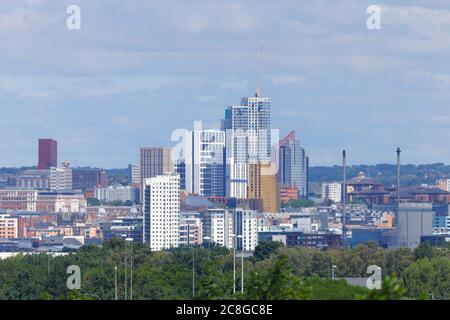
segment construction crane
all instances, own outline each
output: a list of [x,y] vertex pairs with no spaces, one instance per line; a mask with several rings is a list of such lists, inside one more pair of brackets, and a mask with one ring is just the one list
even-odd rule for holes
[[260,97],[261,95],[261,89],[263,73],[264,54],[264,46],[261,45],[260,47],[259,60],[258,75],[256,91],[255,97]]

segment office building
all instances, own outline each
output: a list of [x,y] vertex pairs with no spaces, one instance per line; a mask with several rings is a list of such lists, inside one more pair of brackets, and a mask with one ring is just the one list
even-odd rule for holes
[[50,190],[52,191],[71,190],[73,186],[72,178],[73,178],[72,168],[70,168],[70,164],[65,161],[61,167],[50,167]]
[[413,249],[420,245],[420,240],[422,236],[428,236],[433,234],[432,224],[433,222],[433,208],[431,203],[400,203],[398,218],[397,232],[398,234],[398,246]]
[[139,201],[139,196],[138,198],[139,192],[136,187],[131,186],[113,185],[115,186],[110,186],[106,188],[97,188],[95,191],[95,198],[103,202],[107,202],[120,201],[124,202],[128,201],[135,202]]
[[144,203],[143,207],[144,215],[144,242],[147,243],[152,251],[157,251],[168,248],[174,247],[178,247],[179,243],[180,211],[180,183],[178,174],[168,174],[144,179]]
[[196,122],[194,131],[188,131],[183,139],[183,149],[181,155],[174,159],[175,170],[180,176],[180,188],[185,191],[207,197],[216,197],[225,196],[225,132],[217,129],[208,129],[204,130],[200,127],[198,122]]
[[41,212],[47,213],[66,212],[79,212],[83,208],[87,207],[87,202],[83,194],[76,191],[69,190],[65,191],[42,191],[38,192],[36,203],[36,211]]
[[355,247],[359,245],[366,245],[370,243],[376,243],[379,247],[386,248],[395,248],[397,243],[396,238],[396,229],[391,227],[382,227],[360,226],[355,226],[350,228],[352,236],[351,235],[350,243],[351,247]]
[[308,163],[304,148],[300,148],[300,142],[296,139],[296,135],[295,131],[292,131],[283,139],[279,142],[279,166],[278,173],[279,183],[283,186],[294,186],[298,188],[299,197],[304,199],[308,197],[308,183],[307,179],[308,175]]
[[335,203],[341,203],[342,199],[343,192],[342,191],[342,184],[339,182],[325,182],[321,184],[321,196],[324,202],[325,201],[330,200],[334,202]]
[[[215,209],[209,209],[201,212],[201,216],[203,231],[203,236],[211,237],[211,242],[217,245],[226,247],[230,249],[234,247],[238,250],[253,251],[257,245],[257,211],[239,208],[231,209]],[[244,236],[241,238],[233,237],[233,235]]]
[[141,181],[141,177],[140,166],[138,165],[129,164],[128,166],[128,170],[129,184],[135,186],[140,186],[142,182]]
[[0,189],[0,209],[10,210],[25,211],[29,211],[31,212],[36,211],[37,200],[38,196],[38,190],[10,189]]
[[259,97],[242,98],[241,105],[227,107],[225,111],[225,118],[222,122],[222,129],[226,131],[226,148],[227,156],[226,160],[227,184],[227,196],[238,198],[247,198],[247,193],[248,165],[249,161],[258,162],[271,162],[271,98]]
[[191,165],[187,164],[186,165],[186,160],[183,158],[178,158],[173,160],[174,164],[174,173],[178,174],[180,177],[180,190],[188,192],[192,189],[192,185],[190,180],[189,182],[189,188],[188,186],[186,177],[190,175],[190,171],[189,171],[192,167]]
[[79,212],[81,208],[86,208],[86,200],[83,194],[75,191],[46,191],[14,189],[0,189],[0,209],[19,211],[53,213],[62,211],[75,212]]
[[[141,190],[144,190],[143,185],[143,181],[146,179],[173,172],[172,149],[163,147],[144,147],[140,149],[140,168]],[[143,197],[143,194],[140,195]]]
[[260,200],[260,205],[257,211],[276,213],[274,212],[279,212],[280,206],[280,196],[279,185],[277,181],[277,173],[271,171],[271,163],[256,163],[250,162],[248,166],[248,190],[247,199],[256,199]]
[[100,228],[101,232],[103,236],[103,240],[106,241],[115,238],[131,238],[136,243],[143,243],[143,217],[118,217],[110,221],[101,223]]
[[73,189],[80,190],[84,192],[89,191],[93,191],[97,188],[103,188],[108,187],[109,184],[107,172],[103,170],[98,168],[73,168],[72,171],[72,175]]
[[50,189],[50,170],[44,169],[46,170],[36,170],[30,169],[32,170],[23,170],[19,172],[18,179],[18,187],[23,189],[46,190]]
[[17,185],[18,181],[18,176],[11,174],[0,174],[0,189],[9,188],[13,188],[19,186]]
[[441,247],[450,245],[450,235],[448,234],[433,234],[435,235],[423,236],[421,238],[421,244],[427,242],[431,245],[433,246],[437,246]]
[[433,206],[434,215],[433,216],[433,233],[445,233],[450,234],[450,205],[447,203],[434,203]]
[[342,247],[342,237],[341,235],[329,232],[306,232],[294,229],[280,229],[282,230],[263,231],[258,232],[258,242],[273,241],[277,241],[283,243],[287,247],[304,247],[314,249],[337,249]]
[[47,170],[51,168],[52,167],[56,167],[57,165],[57,141],[56,141],[52,139],[39,139],[39,143],[38,168],[40,170]]
[[16,239],[24,237],[26,234],[26,229],[24,226],[23,219],[19,217],[12,216],[8,214],[0,214],[0,239]]
[[297,187],[295,186],[281,186],[280,189],[280,200],[282,203],[286,203],[290,201],[297,200],[299,199],[299,192]]

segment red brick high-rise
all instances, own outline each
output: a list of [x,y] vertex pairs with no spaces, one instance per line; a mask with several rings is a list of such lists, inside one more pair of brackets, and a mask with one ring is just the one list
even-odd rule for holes
[[49,169],[51,168],[49,167],[56,167],[57,165],[57,141],[56,141],[52,139],[39,139],[39,152],[38,169],[42,170]]

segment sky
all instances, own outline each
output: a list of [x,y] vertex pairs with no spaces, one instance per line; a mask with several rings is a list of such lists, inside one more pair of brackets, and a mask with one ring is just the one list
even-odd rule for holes
[[[282,1],[186,0],[2,0],[0,10],[0,167],[37,165],[37,139],[53,138],[58,141],[59,161],[69,160],[73,166],[122,167],[138,162],[139,146],[174,146],[169,137],[176,128],[192,129],[194,121],[202,120],[205,128],[219,127],[226,106],[239,104],[242,97],[254,95],[257,79],[259,46],[264,45],[264,73],[261,95],[272,97],[272,127],[279,129],[282,136],[293,129],[310,158],[310,166],[339,164],[342,148],[347,150],[349,164],[395,163],[395,150],[400,145],[404,163],[450,163],[450,6],[449,0],[393,0],[376,2],[360,0],[286,0]],[[366,25],[367,7],[372,4],[381,6],[381,30],[369,30]],[[67,7],[74,4],[81,8],[81,30],[70,30],[66,27]]]

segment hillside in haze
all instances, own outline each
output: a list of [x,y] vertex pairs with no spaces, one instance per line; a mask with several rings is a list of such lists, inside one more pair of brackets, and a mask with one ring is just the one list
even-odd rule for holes
[[[446,165],[442,163],[436,163],[434,164],[425,164],[417,165],[407,164],[401,166],[401,177],[403,185],[431,184],[435,184],[436,180],[442,178],[450,178],[450,165]],[[387,186],[395,185],[397,168],[395,164],[378,164],[376,165],[356,165],[348,166],[347,171],[347,177],[350,179],[356,176],[361,172],[366,176],[373,178]],[[314,166],[310,168],[309,176],[310,182],[314,183],[332,181],[340,181],[342,178],[342,166]],[[127,183],[128,168],[115,168],[106,170],[110,179],[110,183]],[[0,174],[16,174],[21,170],[30,168],[0,168]]]

